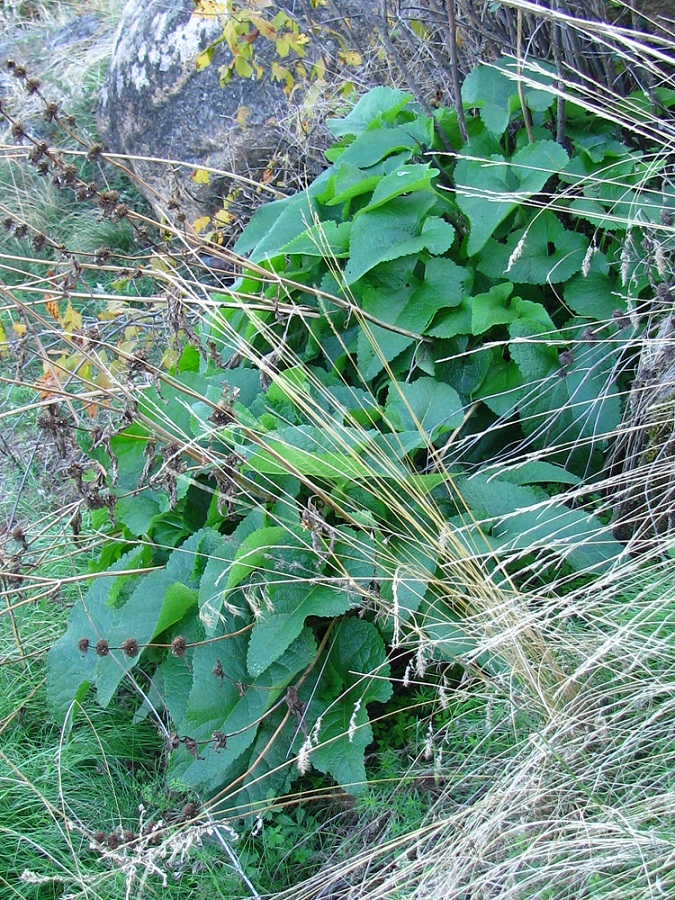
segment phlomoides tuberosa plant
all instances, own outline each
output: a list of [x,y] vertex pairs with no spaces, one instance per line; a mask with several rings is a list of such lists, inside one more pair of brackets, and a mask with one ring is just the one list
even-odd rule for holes
[[[523,816],[564,816],[585,792],[583,784],[559,803],[548,786],[529,810],[521,786],[537,761],[562,778],[570,763],[558,757],[561,734],[568,736],[575,763],[589,750],[583,674],[602,623],[602,604],[590,605],[588,633],[579,627],[581,597],[617,595],[617,571],[637,579],[649,549],[655,578],[669,552],[667,392],[637,420],[633,412],[667,371],[672,187],[655,133],[674,98],[668,87],[626,99],[610,120],[581,93],[565,93],[564,141],[558,141],[561,88],[556,67],[507,60],[475,69],[463,83],[465,141],[457,110],[439,109],[430,116],[404,91],[377,87],[331,126],[336,142],[327,155],[330,166],[306,191],[261,207],[232,251],[204,244],[185,222],[140,234],[148,249],[125,267],[110,258],[82,262],[56,245],[60,269],[47,294],[41,281],[9,288],[15,338],[41,360],[41,428],[65,460],[78,492],[69,511],[79,540],[82,514],[100,546],[67,627],[48,658],[48,685],[54,712],[64,717],[93,687],[102,706],[130,693],[138,720],[151,716],[164,735],[168,782],[209,796],[211,812],[245,817],[265,810],[301,776],[318,770],[354,794],[365,789],[373,717],[387,719],[390,699],[415,678],[436,685],[436,712],[466,671],[495,703],[510,702],[518,740],[518,714],[526,709],[528,737],[509,760],[509,796]],[[150,225],[102,187],[18,130],[27,148],[66,188],[98,202],[102,216],[129,220],[136,230]],[[145,279],[147,296],[99,298],[100,312],[83,303],[88,268],[115,272],[122,288]],[[441,843],[449,823],[481,848],[494,836],[471,804],[426,834]],[[15,539],[10,590],[32,580],[25,564],[31,545]],[[414,854],[405,865],[412,885],[442,890]],[[503,885],[518,884],[507,845],[493,849]],[[205,250],[231,266],[231,278],[199,267]],[[477,863],[465,863],[455,877],[477,885],[486,876]],[[496,794],[488,794],[495,821],[513,823]],[[7,226],[18,240],[28,240],[29,227],[15,218]],[[614,719],[601,705],[592,714],[610,734]],[[653,615],[653,601],[637,587],[638,607]],[[364,862],[359,857],[339,876],[349,879]],[[635,648],[641,624],[634,622],[626,641]],[[617,647],[606,652],[613,673],[618,670]],[[445,742],[431,723],[431,745]]]

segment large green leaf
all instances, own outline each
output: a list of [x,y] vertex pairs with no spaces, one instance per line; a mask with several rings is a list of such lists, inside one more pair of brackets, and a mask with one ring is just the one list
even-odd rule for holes
[[514,283],[541,284],[566,282],[580,270],[589,242],[584,235],[566,229],[553,213],[547,211],[539,214],[526,228],[517,230],[510,234],[505,244],[494,241],[488,242],[478,267],[480,271],[492,278],[509,277]]
[[225,596],[256,570],[264,564],[267,552],[283,537],[285,530],[283,526],[265,526],[253,532],[244,539],[237,549],[233,562],[227,573],[227,578],[224,585]]
[[430,190],[432,182],[438,175],[438,170],[429,163],[424,164],[411,164],[399,168],[394,172],[380,179],[367,206],[357,213],[355,219],[367,211],[373,211],[399,196],[417,191]]
[[471,298],[471,334],[480,335],[497,325],[507,324],[513,321],[518,315],[516,309],[507,305],[513,290],[513,284],[509,282],[503,282],[490,288],[488,292],[478,294]]
[[508,126],[511,113],[518,107],[518,86],[496,67],[480,65],[467,74],[462,85],[461,95],[464,104],[469,107],[477,107],[480,111],[480,116],[487,129],[495,135],[502,135]]
[[[125,676],[139,661],[140,656],[128,657],[121,650],[113,649],[105,656],[98,656],[93,648],[100,639],[106,640],[110,648],[118,648],[130,637],[137,641],[141,649],[173,624],[180,621],[197,602],[195,568],[200,547],[207,532],[194,533],[179,549],[173,551],[165,568],[153,571],[143,576],[125,576],[123,571],[137,567],[142,557],[142,550],[126,554],[110,570],[111,574],[98,578],[82,601],[77,603],[70,616],[66,632],[50,651],[48,662],[50,703],[56,714],[62,718],[73,699],[81,700],[91,685],[96,684],[98,701],[103,706],[107,706]],[[89,640],[90,648],[84,655],[78,648],[78,642],[83,639]],[[127,598],[125,593],[130,585],[135,585]]]
[[436,255],[446,252],[453,243],[455,232],[453,226],[438,217],[424,217],[436,203],[436,197],[432,192],[426,191],[403,197],[397,197],[376,209],[364,211],[353,223],[350,238],[350,257],[344,272],[346,282],[351,285],[380,263],[419,253],[428,248]]
[[455,168],[456,199],[459,207],[469,220],[470,232],[467,247],[468,256],[473,256],[482,249],[497,227],[512,211],[542,189],[551,176],[558,173],[568,160],[567,152],[555,141],[541,140],[525,146],[509,160],[499,155],[492,155],[486,160],[460,158]]
[[433,439],[439,434],[458,427],[463,423],[464,415],[462,402],[456,391],[451,387],[430,377],[422,377],[411,383],[391,384],[385,407],[387,418],[392,427],[398,431],[412,431],[419,428]]
[[337,137],[361,134],[368,130],[374,122],[385,121],[392,121],[395,117],[412,99],[412,95],[400,90],[394,89],[387,86],[377,86],[362,96],[348,115],[340,119],[329,119],[327,123],[329,130]]
[[[210,793],[226,788],[236,771],[237,761],[249,750],[247,761],[252,763],[250,748],[255,744],[259,721],[276,701],[281,698],[290,682],[309,665],[316,653],[316,644],[310,630],[305,628],[282,656],[257,678],[250,678],[246,663],[248,634],[232,638],[224,636],[222,642],[211,642],[195,648],[192,662],[194,686],[191,693],[184,722],[185,735],[198,742],[199,758],[194,758],[183,745],[170,756],[169,777],[185,788],[195,788]],[[228,735],[226,748],[216,749],[211,742],[214,731]],[[221,667],[224,675],[213,674]]]
[[249,642],[247,664],[250,675],[256,677],[281,656],[302,630],[307,616],[334,617],[346,612],[353,603],[346,588],[337,589],[328,585],[318,584],[312,587],[302,582],[298,584],[279,584],[269,589],[269,598],[272,605],[271,610],[262,613],[255,623]]
[[392,692],[384,643],[375,627],[364,619],[350,618],[341,623],[329,655],[330,668],[343,684],[343,693],[321,713],[321,725],[318,736],[319,744],[312,752],[311,762],[320,771],[330,774],[346,789],[353,793],[362,793],[366,785],[364,758],[365,749],[372,742],[372,729],[368,723],[367,704],[374,701],[386,702],[391,696]]

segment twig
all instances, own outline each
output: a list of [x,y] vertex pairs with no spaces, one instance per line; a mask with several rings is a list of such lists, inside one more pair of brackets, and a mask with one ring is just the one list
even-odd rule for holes
[[530,145],[534,140],[530,112],[527,106],[525,99],[524,87],[522,79],[523,68],[522,53],[523,22],[522,15],[522,9],[517,9],[517,71],[518,79],[517,83],[519,99],[523,115],[524,122],[528,138]]
[[[566,104],[564,93],[564,85],[562,43],[562,34],[561,27],[558,21],[554,19],[553,28],[553,37],[552,46],[557,74],[557,82],[556,86],[558,93],[556,115],[557,120],[556,127],[556,141],[562,145],[565,139],[565,126]],[[558,0],[555,5],[557,11],[560,11]]]
[[446,5],[449,29],[449,46],[452,78],[453,84],[454,99],[458,117],[458,123],[463,143],[468,144],[469,140],[461,95],[461,84],[457,51],[457,30],[455,12],[455,0],[446,0]]

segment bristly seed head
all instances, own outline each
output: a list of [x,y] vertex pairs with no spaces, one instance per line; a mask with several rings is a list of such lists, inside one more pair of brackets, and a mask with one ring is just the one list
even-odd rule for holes
[[106,839],[106,836],[104,832],[100,830],[97,831],[92,834],[92,841],[100,845],[104,843]]
[[119,836],[115,832],[111,832],[107,837],[107,842],[108,846],[111,850],[115,850],[119,847],[121,842]]
[[47,102],[44,108],[43,115],[44,119],[49,122],[53,121],[58,115],[59,111],[59,107],[58,103],[54,102]]
[[102,266],[106,264],[112,257],[112,251],[107,247],[101,247],[96,250],[94,255],[95,261],[97,266]]
[[28,231],[28,225],[22,223],[15,226],[14,233],[15,237],[19,238],[23,238],[27,235]]
[[4,230],[8,232],[11,231],[15,224],[15,222],[13,218],[9,216],[5,216],[2,221],[2,226]]
[[187,647],[186,639],[182,636],[178,636],[173,639],[171,646],[171,653],[177,657],[181,657],[185,655]]
[[65,184],[70,185],[74,184],[77,180],[77,170],[76,166],[72,164],[67,164],[63,169],[61,174],[62,180]]
[[136,639],[132,637],[128,637],[122,644],[120,649],[125,653],[125,655],[131,658],[136,657],[140,652],[138,643]]
[[97,643],[95,647],[96,652],[98,656],[103,657],[107,656],[109,653],[109,646],[108,641],[102,638]]
[[194,738],[187,736],[182,739],[182,741],[185,747],[188,752],[197,759],[202,759],[199,755],[199,750],[197,742]]
[[16,78],[22,79],[26,77],[26,70],[25,66],[16,63],[14,60],[11,59],[7,61],[6,66]]
[[85,654],[88,652],[90,645],[89,639],[85,637],[80,639],[77,644],[79,652]]
[[192,802],[188,802],[184,807],[182,813],[182,818],[186,821],[190,821],[194,819],[198,816],[200,811],[199,807],[196,803]]
[[212,735],[213,746],[215,751],[218,751],[222,749],[226,749],[227,745],[227,736],[224,732],[216,730]]
[[30,96],[38,92],[41,86],[41,81],[37,78],[32,77],[27,79],[25,85],[26,90]]
[[133,843],[136,839],[135,833],[132,830],[128,829],[123,832],[123,839],[125,844],[129,844]]
[[103,151],[103,146],[99,143],[97,143],[92,145],[87,154],[87,158],[91,163],[99,159]]
[[11,131],[13,138],[20,139],[24,137],[26,133],[23,124],[19,121],[17,121],[12,124]]

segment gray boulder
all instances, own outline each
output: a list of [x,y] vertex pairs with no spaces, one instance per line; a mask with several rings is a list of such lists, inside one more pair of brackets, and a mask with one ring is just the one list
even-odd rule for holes
[[[234,59],[226,42],[216,44],[210,65],[197,72],[196,57],[222,37],[225,16],[207,18],[195,13],[196,0],[128,0],[118,27],[109,72],[102,92],[97,127],[108,150],[130,156],[132,169],[142,182],[144,194],[164,213],[178,202],[190,221],[217,210],[233,184],[226,176],[212,178],[208,184],[196,184],[190,176],[197,167],[208,166],[257,179],[274,163],[269,171],[287,173],[278,187],[287,191],[299,186],[292,173],[312,179],[322,167],[324,149],[328,137],[322,122],[332,109],[325,99],[340,80],[354,79],[360,89],[392,79],[392,64],[377,56],[376,45],[382,21],[379,0],[333,0],[313,11],[308,0],[289,0],[262,11],[269,20],[279,8],[287,12],[310,38],[303,63],[308,72],[319,58],[326,64],[327,89],[309,106],[305,88],[286,94],[281,83],[270,78],[274,62],[289,66],[295,56],[279,57],[272,42],[251,29],[255,53],[264,74],[248,79],[237,74],[223,87],[219,75]],[[255,189],[247,189],[240,199],[249,207],[257,201]],[[350,48],[358,53],[363,63],[355,67],[344,55]],[[415,0],[400,0],[398,10],[407,7],[421,8]],[[188,163],[183,166],[152,162],[152,157]],[[220,0],[220,10],[232,5]],[[399,53],[405,55],[405,41]]]

